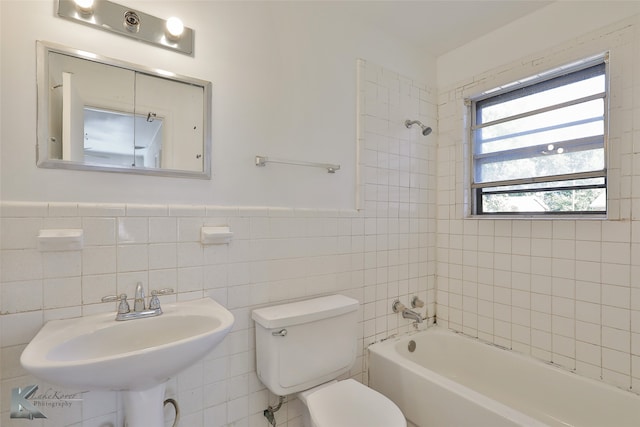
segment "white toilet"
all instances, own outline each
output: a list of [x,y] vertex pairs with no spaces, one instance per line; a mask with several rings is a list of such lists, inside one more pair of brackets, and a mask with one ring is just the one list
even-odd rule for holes
[[336,381],[337,377],[347,372],[355,361],[357,350],[357,319],[358,301],[342,295],[332,295],[298,302],[262,308],[252,311],[252,317],[256,324],[256,341],[257,373],[261,381],[276,395],[283,396],[296,393],[305,408],[303,427],[406,427],[406,421],[400,409],[390,400],[381,394],[352,379]]

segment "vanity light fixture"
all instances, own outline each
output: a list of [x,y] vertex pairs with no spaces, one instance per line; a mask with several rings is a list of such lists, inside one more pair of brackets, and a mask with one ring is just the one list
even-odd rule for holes
[[117,4],[107,0],[58,0],[58,16],[83,24],[137,39],[166,49],[190,55],[194,54],[194,32],[191,28],[185,27],[183,23],[179,18],[173,17],[165,20],[128,7]]

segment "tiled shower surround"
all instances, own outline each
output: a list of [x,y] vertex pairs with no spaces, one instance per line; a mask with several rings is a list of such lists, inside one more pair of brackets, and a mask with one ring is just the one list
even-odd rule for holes
[[[640,82],[638,78],[640,43],[638,21],[635,17],[540,54],[490,71],[439,93],[437,253],[437,316],[439,324],[564,367],[585,376],[596,378],[637,393],[640,389],[640,144]],[[608,220],[572,219],[547,220],[513,219],[465,219],[468,197],[465,187],[467,164],[465,156],[467,138],[461,130],[467,120],[463,98],[554,68],[609,51],[610,103],[608,151]]]
[[[435,97],[430,89],[371,63],[358,61],[359,87],[360,209],[332,210],[262,207],[3,202],[1,206],[2,262],[0,299],[2,426],[23,426],[25,421],[9,419],[11,389],[37,383],[43,392],[50,387],[27,375],[19,365],[19,354],[45,321],[116,310],[115,303],[101,303],[102,296],[125,293],[132,297],[137,282],[142,282],[148,295],[152,289],[173,288],[178,293],[160,298],[165,302],[210,296],[227,307],[237,319],[231,334],[207,358],[170,381],[167,394],[176,398],[181,410],[180,426],[268,426],[261,412],[276,401],[258,380],[255,371],[254,325],[250,317],[252,308],[338,292],[361,301],[359,356],[349,376],[366,382],[365,351],[369,343],[411,329],[411,322],[391,312],[391,304],[397,297],[407,305],[414,294],[424,300],[430,317],[435,311],[435,141],[403,126],[404,116],[435,124]],[[82,394],[82,401],[65,408],[42,408],[48,420],[32,420],[29,426],[122,427],[122,405],[116,392],[91,392]],[[84,230],[84,248],[78,251],[41,252],[36,248],[39,229],[80,228]],[[201,245],[200,227],[228,225],[234,234],[230,245]],[[279,427],[301,426],[299,402],[293,399],[276,414]],[[173,413],[167,408],[168,420]]]

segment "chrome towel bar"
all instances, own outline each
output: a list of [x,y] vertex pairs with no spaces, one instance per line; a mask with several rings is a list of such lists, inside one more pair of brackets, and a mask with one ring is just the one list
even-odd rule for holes
[[303,166],[315,167],[327,169],[328,173],[334,173],[340,169],[340,165],[334,164],[312,162],[289,160],[270,158],[265,156],[261,156],[257,155],[255,158],[255,166],[264,166],[268,163],[274,163]]

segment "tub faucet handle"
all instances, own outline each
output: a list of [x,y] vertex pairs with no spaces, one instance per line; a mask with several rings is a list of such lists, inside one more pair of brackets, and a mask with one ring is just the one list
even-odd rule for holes
[[399,313],[404,311],[406,307],[399,300],[395,300],[392,305],[392,309],[394,313]]
[[420,308],[424,307],[424,301],[421,300],[418,296],[414,296],[411,300],[411,304],[412,308]]

